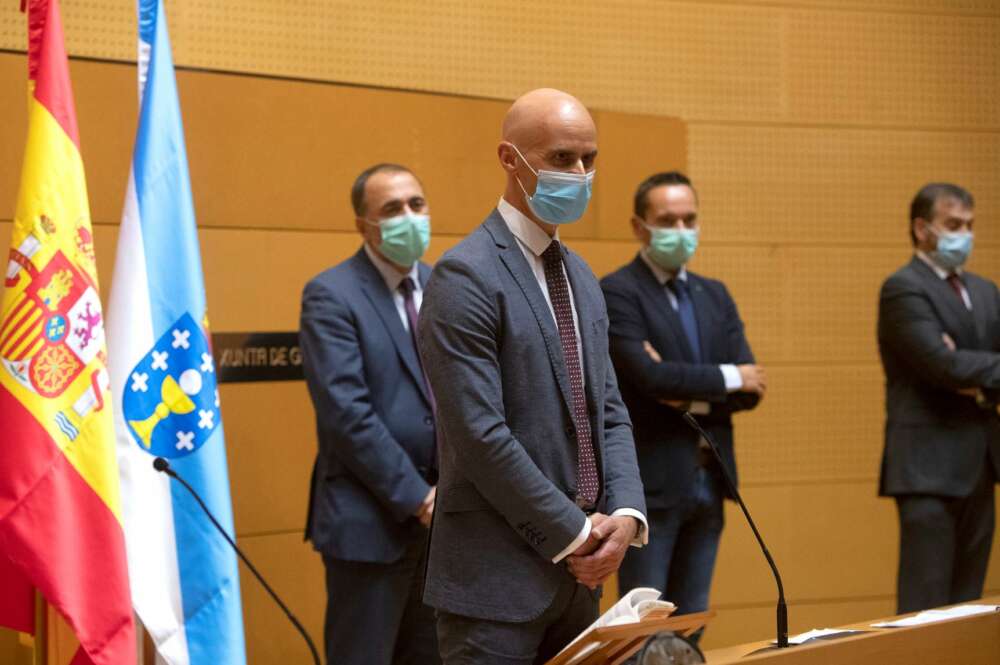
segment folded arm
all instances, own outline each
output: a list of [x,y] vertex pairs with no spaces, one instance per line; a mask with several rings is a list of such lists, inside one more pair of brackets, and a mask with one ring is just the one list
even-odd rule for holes
[[958,390],[965,388],[977,388],[1000,389],[1000,353],[994,351],[959,349],[951,349],[943,336],[945,332],[936,311],[925,294],[920,289],[899,278],[889,280],[883,285],[880,301],[879,333],[880,341],[928,383],[941,389]]
[[623,292],[616,286],[605,283],[604,292],[610,320],[609,341],[611,355],[622,374],[644,394],[653,399],[662,400],[693,400],[722,401],[726,399],[727,392],[723,375],[718,365],[676,362],[656,362],[647,351],[644,345],[650,336],[637,303],[632,296]]

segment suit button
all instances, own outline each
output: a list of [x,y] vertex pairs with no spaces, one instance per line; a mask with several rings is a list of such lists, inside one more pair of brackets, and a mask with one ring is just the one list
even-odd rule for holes
[[425,425],[429,426],[433,426],[434,422],[434,420],[432,416],[425,416],[424,421]]
[[571,438],[574,436],[575,432],[574,427],[571,425],[565,428],[565,430],[566,436]]

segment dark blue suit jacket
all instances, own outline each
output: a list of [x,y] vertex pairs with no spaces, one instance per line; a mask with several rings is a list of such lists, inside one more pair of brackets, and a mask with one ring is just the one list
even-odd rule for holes
[[[362,248],[350,259],[318,275],[305,286],[302,299],[300,340],[305,374],[316,415],[319,447],[312,478],[306,536],[320,553],[342,560],[389,563],[400,559],[409,539],[420,535],[423,528],[413,515],[428,493],[433,476],[435,437],[433,416],[416,351],[409,332],[403,326],[385,281]],[[421,284],[426,283],[431,269],[420,263],[419,274]]]
[[[736,478],[731,413],[755,407],[760,398],[750,393],[727,393],[718,365],[754,363],[753,357],[735,304],[722,282],[686,272],[698,324],[702,363],[696,363],[678,314],[672,307],[665,289],[639,255],[632,262],[601,280],[610,319],[609,337],[611,354],[624,399],[632,419],[639,463],[648,508],[668,508],[690,493],[697,466],[698,435],[683,421],[680,411],[660,403],[659,399],[708,401],[712,405],[710,414],[696,417],[700,424],[713,436],[732,475]],[[643,341],[649,341],[663,359],[656,363],[643,348]]]

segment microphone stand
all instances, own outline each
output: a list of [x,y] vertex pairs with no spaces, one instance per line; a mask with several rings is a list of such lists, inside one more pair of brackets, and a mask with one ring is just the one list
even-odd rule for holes
[[166,459],[158,457],[153,460],[153,466],[156,471],[164,473],[181,483],[193,497],[212,523],[238,555],[243,562],[282,610],[306,642],[310,650],[315,665],[321,665],[320,657],[312,640],[302,625],[236,544],[226,531],[219,523],[198,494],[183,478],[172,469]]
[[776,581],[778,593],[778,598],[776,612],[777,634],[777,645],[779,649],[788,647],[788,626],[787,609],[783,586],[777,567],[737,489],[736,485],[725,464],[716,443],[700,425],[689,411],[682,414],[685,421],[707,441],[715,457],[721,468],[722,475],[730,492],[740,506],[769,565]]

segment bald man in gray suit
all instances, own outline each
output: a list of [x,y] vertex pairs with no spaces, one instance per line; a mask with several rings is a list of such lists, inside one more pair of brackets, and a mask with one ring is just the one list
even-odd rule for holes
[[646,543],[645,505],[628,414],[623,404],[608,353],[608,319],[598,282],[586,263],[559,242],[558,225],[578,220],[587,208],[597,149],[595,125],[583,104],[568,94],[545,88],[528,93],[514,103],[506,116],[497,156],[507,176],[507,190],[485,222],[438,263],[427,286],[419,326],[419,347],[438,403],[439,481],[424,600],[437,609],[439,645],[445,665],[516,665],[546,662],[596,618],[599,585],[617,569],[628,546]]

